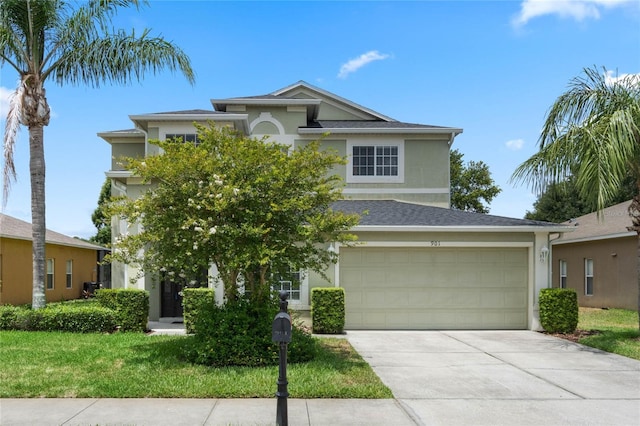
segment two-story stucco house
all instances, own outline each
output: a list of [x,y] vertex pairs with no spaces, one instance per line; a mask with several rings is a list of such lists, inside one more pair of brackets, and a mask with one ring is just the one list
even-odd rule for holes
[[[294,274],[290,282],[282,282],[282,288],[290,292],[291,307],[308,310],[310,290],[315,287],[338,286],[346,288],[346,328],[414,329],[537,329],[537,291],[550,286],[549,232],[560,232],[567,227],[545,223],[450,210],[449,153],[452,144],[463,129],[401,122],[304,82],[299,82],[266,95],[212,100],[213,109],[130,115],[135,129],[99,133],[112,147],[113,165],[106,175],[112,179],[112,194],[136,197],[147,189],[137,177],[122,169],[117,160],[123,156],[144,156],[160,154],[159,148],[148,141],[182,136],[185,141],[195,141],[194,122],[228,125],[252,137],[267,137],[296,148],[329,133],[321,142],[348,157],[348,164],[335,170],[345,179],[345,200],[338,203],[338,208],[358,212],[369,211],[354,230],[362,244],[355,247],[326,247],[339,253],[339,262],[327,271],[330,283],[311,273]],[[178,289],[174,283],[155,283],[148,277],[138,280],[135,286],[151,291],[151,318],[180,316]],[[135,272],[127,265],[112,265],[112,287],[125,287]],[[124,231],[127,224],[113,222],[114,235]]]

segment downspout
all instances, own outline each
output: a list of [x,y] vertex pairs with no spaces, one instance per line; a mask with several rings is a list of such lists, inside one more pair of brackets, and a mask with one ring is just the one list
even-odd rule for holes
[[[448,169],[447,167],[448,175],[449,192],[448,207],[446,208],[450,209],[451,207],[451,173],[450,168],[451,164],[450,163]],[[451,158],[450,154],[451,148],[455,138],[456,134],[455,132],[451,132],[451,134],[450,138],[448,142],[449,154],[449,164],[450,162],[450,158]]]

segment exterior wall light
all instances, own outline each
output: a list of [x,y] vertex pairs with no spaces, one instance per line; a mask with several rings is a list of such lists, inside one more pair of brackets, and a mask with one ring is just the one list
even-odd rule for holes
[[542,263],[546,263],[548,259],[549,251],[549,249],[545,246],[544,246],[540,249],[539,258],[540,262]]

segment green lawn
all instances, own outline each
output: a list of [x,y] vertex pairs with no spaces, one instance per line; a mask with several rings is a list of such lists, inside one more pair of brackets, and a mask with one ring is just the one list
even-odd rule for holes
[[640,360],[640,334],[638,330],[638,313],[630,310],[614,309],[580,308],[578,329],[587,331],[592,330],[598,331],[594,334],[580,339],[579,343],[613,353]]
[[[85,334],[3,331],[0,336],[0,397],[94,397],[123,398],[127,397],[178,398],[229,398],[274,397],[279,367],[249,368],[212,368],[188,363],[181,358],[181,348],[188,338],[183,336],[150,336],[135,333]],[[345,339],[320,339],[321,353],[314,361],[303,364],[289,364],[287,372],[290,398],[392,398],[391,393]]]

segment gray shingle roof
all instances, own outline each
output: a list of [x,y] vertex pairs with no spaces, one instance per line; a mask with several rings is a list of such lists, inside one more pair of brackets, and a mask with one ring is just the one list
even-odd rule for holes
[[[31,224],[25,221],[0,213],[0,237],[5,238],[10,238],[32,241],[32,229]],[[45,238],[47,243],[97,250],[108,250],[106,248],[75,238],[53,231],[47,229]]]
[[208,115],[215,114],[222,115],[226,113],[222,112],[210,110],[195,109],[190,110],[186,110],[174,111],[162,112],[152,113],[148,115]]
[[631,200],[603,209],[600,218],[596,212],[581,216],[563,224],[574,227],[574,232],[564,235],[555,242],[561,243],[579,240],[600,239],[609,237],[611,238],[629,235],[634,235],[634,233],[626,228],[632,225],[632,221],[628,209],[631,203]]
[[[422,226],[445,227],[494,227],[498,226],[511,227],[561,227],[562,225],[523,219],[518,219],[463,211],[391,200],[340,200],[333,205],[333,209],[349,213],[358,213],[362,215],[359,226]],[[362,214],[362,213],[368,211],[368,214]]]
[[397,129],[411,128],[414,129],[418,128],[423,129],[447,129],[446,127],[402,122],[396,121],[368,120],[320,120],[316,122],[311,123],[305,128],[322,128],[345,129],[386,129],[390,128]]

